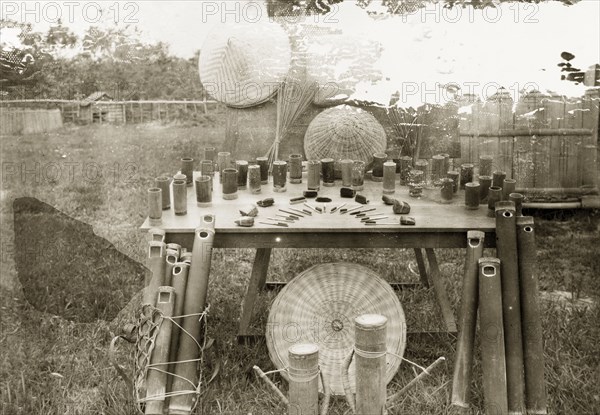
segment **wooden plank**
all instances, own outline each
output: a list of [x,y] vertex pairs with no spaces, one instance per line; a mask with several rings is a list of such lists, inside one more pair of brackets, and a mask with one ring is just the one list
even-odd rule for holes
[[258,295],[258,291],[263,287],[266,280],[271,252],[271,248],[258,248],[256,253],[250,279],[247,287],[242,306],[238,334],[243,336],[249,334],[249,328],[256,299]]
[[436,257],[433,249],[427,247],[426,252],[429,264],[431,282],[435,292],[438,304],[440,307],[444,322],[448,331],[453,333],[457,332],[457,327],[452,308],[448,298],[446,289],[440,273]]

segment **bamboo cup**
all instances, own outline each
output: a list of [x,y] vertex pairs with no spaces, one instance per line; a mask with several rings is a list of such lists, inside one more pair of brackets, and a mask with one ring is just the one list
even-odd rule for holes
[[505,178],[503,181],[502,189],[503,187],[502,196],[502,200],[508,201],[509,200],[509,196],[510,194],[515,192],[516,184],[516,180],[512,179]]
[[504,180],[506,177],[506,172],[502,171],[494,171],[492,175],[492,186],[496,186],[502,188]]
[[321,162],[318,160],[309,160],[307,164],[307,172],[308,170],[307,179],[307,189],[311,190],[320,191],[320,184]]
[[517,247],[516,222],[514,203],[507,201],[497,202],[495,207],[496,219],[496,248],[498,257],[501,262],[501,271],[502,301],[506,358],[507,386],[508,406],[510,413],[519,414],[523,413],[524,409],[523,349],[522,341],[518,262]]
[[488,194],[488,211],[487,216],[490,217],[495,217],[495,206],[497,202],[501,201],[502,189],[501,187],[493,186],[492,185],[489,189]]
[[261,173],[259,165],[249,165],[248,168],[248,179],[250,192],[253,194],[261,194]]
[[177,357],[177,362],[175,370],[175,376],[172,385],[172,393],[177,395],[171,397],[169,405],[169,415],[189,415],[198,397],[190,382],[196,385],[198,381],[196,367],[200,351],[197,343],[202,344],[201,323],[197,314],[204,312],[206,304],[206,297],[208,285],[214,234],[214,215],[204,215],[201,225],[195,232],[193,247],[193,259],[188,274],[188,278],[184,303],[183,315],[192,315],[184,319],[180,336]]
[[485,257],[478,260],[479,279],[479,327],[481,354],[482,380],[486,413],[490,415],[508,414],[504,333],[503,329],[500,259]]
[[340,161],[341,168],[342,184],[343,187],[351,187],[352,185],[352,172],[353,160],[348,159],[344,159]]
[[480,184],[477,182],[469,182],[465,184],[465,208],[468,210],[474,210],[479,209],[480,197]]
[[383,194],[391,194],[395,193],[396,164],[395,162],[391,161],[386,161],[383,165]]
[[490,176],[485,176],[481,175],[477,178],[480,184],[480,202],[483,203],[487,203],[487,200],[492,181],[492,177]]
[[203,160],[209,160],[213,162],[213,164],[214,164],[216,157],[216,148],[214,147],[204,147]]
[[244,160],[237,160],[236,163],[236,168],[238,171],[238,181],[237,179],[238,185],[238,189],[240,190],[244,190],[247,188],[248,176],[248,162]]
[[459,317],[459,330],[457,342],[456,358],[454,367],[451,404],[461,408],[470,408],[470,388],[472,376],[473,356],[478,304],[478,280],[479,270],[478,261],[482,257],[485,234],[480,231],[467,231],[467,249],[462,289],[461,305]]
[[273,187],[274,192],[285,192],[287,189],[286,185],[287,181],[287,162],[283,161],[274,161],[272,165]]
[[482,176],[491,176],[492,174],[492,170],[493,158],[494,157],[490,156],[483,155],[479,157],[479,175]]
[[428,180],[428,168],[429,164],[427,160],[421,159],[414,161],[414,169],[417,170],[422,171],[422,182],[425,186]]
[[385,411],[386,393],[386,384],[385,377],[387,356],[386,358],[387,319],[384,315],[370,314],[358,316],[355,320],[355,350],[356,384],[356,414],[381,414]]
[[365,161],[354,161],[352,171],[352,188],[355,190],[360,191],[364,189]]
[[203,175],[195,178],[195,186],[197,206],[202,207],[207,207],[212,205],[212,177]]
[[[170,346],[169,362],[174,362],[177,358],[177,352],[179,344],[180,328],[176,324],[182,325],[183,322],[181,317],[183,314],[185,296],[189,269],[190,265],[186,262],[176,262],[172,270],[171,280],[175,293],[175,299],[173,315],[175,323],[172,327],[172,332]],[[173,376],[168,376],[168,392],[172,389]],[[169,367],[169,372],[174,374],[175,368],[175,364],[171,364]]]
[[148,209],[149,225],[154,226],[161,225],[162,221],[162,190],[157,187],[149,188],[147,192],[147,199]]
[[162,242],[150,241],[148,247],[147,267],[150,271],[149,278],[146,282],[146,286],[143,297],[143,303],[154,305],[155,300],[158,287],[163,285],[163,280],[165,272],[166,264],[165,258],[166,254],[166,245]]
[[162,203],[162,209],[165,210],[170,209],[171,201],[171,194],[170,189],[171,179],[166,176],[160,176],[155,179],[155,187],[161,189]]
[[409,171],[412,169],[412,158],[409,156],[402,156],[400,159],[400,184],[403,185],[407,185]]
[[440,179],[444,177],[447,170],[444,170],[445,164],[445,159],[443,155],[439,154],[432,157],[432,180],[434,184],[439,184]]
[[257,164],[260,166],[261,178],[261,184],[268,184],[269,170],[269,161],[267,157],[257,157],[256,160]]
[[186,177],[186,184],[187,186],[191,186],[193,182],[194,160],[193,158],[186,157],[181,159],[181,173],[185,175]]
[[331,158],[325,158],[321,160],[321,169],[322,173],[323,185],[327,187],[332,187],[335,183],[335,171],[334,160]]
[[159,287],[156,303],[156,307],[162,314],[163,318],[160,324],[158,333],[156,337],[150,361],[151,365],[148,369],[147,376],[147,390],[145,412],[146,415],[162,415],[166,397],[167,385],[167,375],[169,356],[170,345],[172,332],[172,322],[168,319],[173,316],[175,297],[175,291],[173,287],[165,286]]
[[547,414],[547,398],[544,377],[544,362],[542,330],[540,312],[537,299],[538,293],[538,284],[536,264],[536,246],[534,228],[534,221],[532,217],[521,216],[516,218],[520,290],[523,334],[524,363],[526,408],[526,414]]
[[447,204],[452,202],[454,192],[453,189],[453,180],[449,178],[445,177],[440,179],[441,188],[440,189],[441,203]]
[[177,179],[173,181],[173,195],[174,209],[175,215],[187,215],[187,185],[185,181]]
[[172,271],[175,264],[178,260],[178,254],[176,250],[166,248],[165,267],[165,271],[164,276],[162,281],[162,285],[168,286],[172,285],[171,281]]
[[443,169],[441,173],[442,173],[440,177],[445,177],[447,171],[448,172],[450,169],[450,154],[446,153],[440,153],[439,155],[443,157],[444,159],[444,165]]
[[217,163],[220,179],[220,183],[224,182],[223,181],[223,170],[224,170],[231,167],[231,153],[229,152],[219,152],[217,155]]
[[295,184],[302,183],[302,154],[291,154],[289,157],[289,169],[290,183]]
[[387,159],[387,154],[383,153],[374,153],[373,156],[372,179],[372,181],[380,182],[383,181],[383,165]]
[[[519,193],[514,193],[514,192],[509,194],[509,201],[512,201],[515,205],[516,216],[518,217],[522,216],[522,205],[524,198],[523,194]],[[517,218],[517,222],[518,224],[518,220]]]
[[457,193],[460,186],[459,185],[460,177],[460,173],[456,171],[448,171],[447,173],[447,177],[452,179],[453,181],[453,187],[454,193]]
[[227,168],[222,171],[222,198],[225,200],[233,200],[238,198],[237,188],[237,170],[233,168]]
[[213,161],[209,160],[202,160],[201,163],[201,168],[200,172],[202,176],[209,176],[211,180],[210,179],[211,190],[214,189],[214,176],[215,166]]
[[288,371],[289,381],[289,404],[289,415],[317,415],[319,412],[318,392],[319,376],[318,353],[319,349],[316,344],[297,344],[292,346],[288,349],[289,365]]
[[469,183],[473,181],[473,175],[474,165],[470,163],[463,163],[462,165],[461,163],[460,176],[460,187],[461,189],[465,189],[466,182],[467,183]]

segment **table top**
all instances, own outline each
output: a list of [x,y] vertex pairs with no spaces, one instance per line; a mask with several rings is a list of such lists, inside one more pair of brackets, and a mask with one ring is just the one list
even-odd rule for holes
[[[363,205],[364,209],[377,208],[367,214],[382,213],[389,217],[379,222],[395,222],[399,224],[371,226],[361,223],[360,218],[348,214],[330,213],[331,208],[346,203],[345,208],[351,208],[360,205],[352,199],[340,197],[341,181],[337,180],[334,187],[326,187],[321,184],[318,196],[331,198],[332,202],[327,204],[327,212],[322,214],[315,212],[283,227],[257,223],[269,217],[277,219],[277,214],[286,215],[277,209],[307,209],[301,204],[290,205],[289,199],[301,196],[306,187],[306,176],[301,184],[287,183],[287,190],[281,193],[273,191],[272,181],[262,186],[261,194],[251,194],[250,190],[238,190],[238,200],[223,200],[218,174],[214,178],[214,188],[211,207],[197,207],[194,186],[187,187],[187,215],[174,215],[173,202],[171,208],[162,212],[162,223],[157,226],[151,226],[147,217],[141,228],[142,232],[154,227],[163,229],[168,233],[192,233],[199,225],[201,216],[207,214],[215,214],[215,230],[219,233],[246,234],[269,233],[371,233],[452,233],[476,230],[487,232],[495,232],[495,220],[487,216],[487,205],[482,205],[476,210],[467,210],[464,206],[464,191],[458,191],[451,204],[441,204],[440,199],[440,192],[439,188],[423,189],[422,198],[409,198],[407,186],[400,186],[397,179],[395,193],[388,196],[410,203],[411,209],[408,215],[416,219],[416,225],[399,225],[400,215],[394,214],[391,206],[384,204],[382,200],[382,183],[365,179],[364,190],[357,192],[369,198],[368,205]],[[273,198],[275,202],[273,206],[265,208],[258,207],[259,212],[253,227],[240,227],[233,222],[240,217],[239,210],[254,204],[264,198]],[[306,199],[309,205],[322,207],[323,203],[316,203],[314,199]],[[200,173],[194,172],[195,177]]]

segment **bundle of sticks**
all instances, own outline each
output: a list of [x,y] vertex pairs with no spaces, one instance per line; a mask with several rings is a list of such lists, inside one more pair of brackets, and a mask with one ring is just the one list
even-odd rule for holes
[[536,273],[536,250],[533,217],[517,216],[514,203],[510,201],[500,201],[495,206],[497,258],[483,257],[484,232],[470,231],[467,236],[467,250],[460,316],[460,324],[452,391],[452,404],[468,412],[470,400],[470,386],[472,378],[473,353],[476,330],[477,313],[479,313],[479,330],[485,409],[487,414],[547,414],[547,400],[544,377],[543,341],[539,307],[537,303],[538,283]]
[[165,244],[163,231],[157,230],[150,230],[151,239],[149,243],[148,264],[151,274],[145,288],[143,302],[143,314],[150,310],[151,318],[146,322],[147,328],[140,327],[140,332],[148,332],[149,326],[157,330],[153,335],[138,339],[138,353],[136,353],[136,371],[143,376],[136,386],[136,396],[139,410],[147,415],[160,415],[166,412],[176,415],[186,415],[191,414],[198,402],[201,381],[198,368],[201,363],[203,350],[206,346],[206,337],[203,329],[207,310],[206,301],[214,233],[214,215],[203,215],[200,226],[196,229],[192,252],[184,251],[178,244]]

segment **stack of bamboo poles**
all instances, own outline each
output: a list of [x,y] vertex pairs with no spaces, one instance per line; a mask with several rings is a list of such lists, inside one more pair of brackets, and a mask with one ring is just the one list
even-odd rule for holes
[[[156,326],[157,332],[148,339],[138,339],[138,352],[136,356],[136,370],[137,376],[135,389],[139,411],[147,415],[160,415],[168,408],[168,413],[176,415],[189,415],[197,405],[202,381],[198,371],[207,340],[202,326],[206,327],[206,301],[214,233],[214,215],[204,215],[196,231],[192,251],[186,253],[178,244],[165,244],[163,231],[156,229],[150,230],[148,264],[151,274],[144,293],[143,306],[144,313],[151,311],[152,319],[145,324]],[[140,327],[141,333],[145,329]]]
[[547,414],[547,403],[544,376],[543,343],[539,308],[537,303],[538,283],[535,273],[536,250],[533,217],[517,216],[514,203],[510,201],[499,201],[495,205],[497,258],[483,257],[484,233],[476,231],[469,232],[467,238],[467,253],[463,286],[457,354],[454,370],[452,393],[452,405],[469,412],[474,342],[476,331],[477,312],[479,312],[479,330],[485,404],[487,414]]

